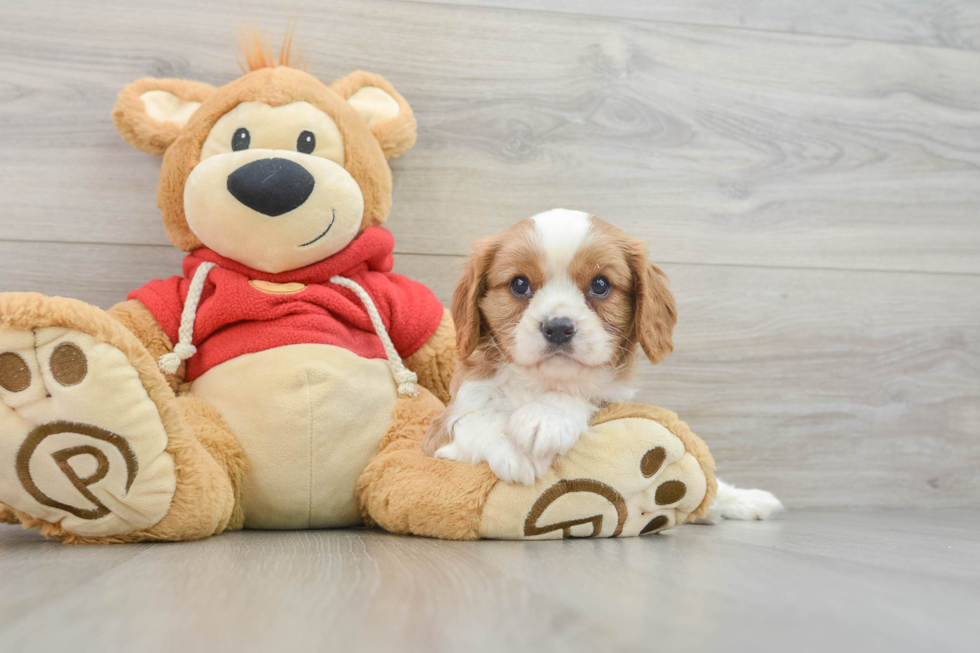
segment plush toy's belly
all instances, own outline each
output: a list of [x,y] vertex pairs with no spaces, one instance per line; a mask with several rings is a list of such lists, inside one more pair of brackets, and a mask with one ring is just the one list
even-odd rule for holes
[[242,498],[246,528],[297,529],[347,526],[361,522],[353,492],[356,480],[376,453],[381,439],[387,430],[397,392],[386,361],[362,358],[347,350],[329,345],[306,344],[285,346],[239,357],[214,367],[192,383],[191,393],[214,404],[221,412],[243,446],[251,464],[244,481]]

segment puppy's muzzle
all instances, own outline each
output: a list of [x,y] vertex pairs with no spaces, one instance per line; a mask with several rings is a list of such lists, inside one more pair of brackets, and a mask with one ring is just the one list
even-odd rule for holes
[[228,176],[227,185],[228,191],[242,204],[258,212],[271,217],[275,217],[289,212],[301,206],[309,197],[313,190],[315,183],[314,177],[300,164],[284,158],[268,158],[253,161],[238,168]]
[[574,337],[576,330],[574,324],[571,319],[563,317],[549,319],[542,323],[541,327],[541,331],[545,339],[550,343],[557,346],[563,345],[567,343]]

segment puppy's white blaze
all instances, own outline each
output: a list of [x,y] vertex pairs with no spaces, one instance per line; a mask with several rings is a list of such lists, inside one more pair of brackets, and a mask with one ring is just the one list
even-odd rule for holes
[[533,216],[538,247],[545,254],[544,268],[548,280],[568,277],[568,268],[576,252],[586,240],[591,228],[591,217],[585,212],[562,209],[555,209]]

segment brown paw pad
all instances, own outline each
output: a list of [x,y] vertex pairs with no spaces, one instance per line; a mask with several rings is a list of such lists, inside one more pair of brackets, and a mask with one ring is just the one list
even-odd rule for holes
[[20,392],[27,389],[30,385],[31,379],[31,373],[29,367],[22,357],[17,354],[10,352],[0,354],[0,386],[10,392]]
[[664,515],[660,515],[653,518],[641,529],[639,534],[642,535],[653,532],[657,532],[669,524],[669,519]]
[[658,505],[667,505],[675,503],[681,500],[685,495],[687,491],[686,485],[682,481],[676,480],[669,480],[660,485],[657,489],[655,495],[655,500]]
[[666,450],[659,446],[649,450],[642,458],[640,465],[641,472],[645,478],[649,478],[655,475],[660,469],[666,457]]
[[78,346],[73,343],[65,342],[55,348],[50,359],[50,366],[52,375],[57,382],[63,386],[73,386],[78,384],[87,376],[88,368],[86,356]]

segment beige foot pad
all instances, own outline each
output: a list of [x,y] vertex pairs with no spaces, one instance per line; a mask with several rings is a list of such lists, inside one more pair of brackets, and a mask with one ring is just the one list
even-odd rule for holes
[[532,487],[518,484],[497,483],[487,498],[480,524],[480,537],[503,539],[554,539],[566,537],[618,537],[660,532],[688,520],[691,515],[704,513],[714,493],[713,463],[705,445],[667,410],[638,404],[618,404],[600,414],[571,451],[556,462],[552,469]]
[[0,502],[35,518],[60,525],[65,530],[85,536],[97,537],[123,534],[155,525],[168,512],[175,489],[174,464],[166,449],[168,437],[157,408],[142,385],[139,375],[122,351],[84,332],[58,327],[19,329],[0,326]]

